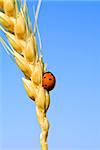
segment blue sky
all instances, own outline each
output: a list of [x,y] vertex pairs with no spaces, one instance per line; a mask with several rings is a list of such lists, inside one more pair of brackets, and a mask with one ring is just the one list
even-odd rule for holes
[[[49,142],[49,150],[100,150],[100,2],[71,2],[67,1],[59,2],[53,1],[51,2],[43,2],[40,11],[38,23],[41,35],[43,46],[43,50],[44,60],[48,65],[48,70],[52,71],[56,75],[57,83],[55,89],[51,93],[51,104],[47,114],[51,127],[49,131],[48,144]],[[0,45],[0,103],[0,144],[0,149],[3,150],[36,150],[40,149],[39,139],[40,129],[37,120],[35,110],[35,106],[33,102],[29,100],[24,89],[21,79],[24,76],[21,72],[11,60]],[[32,21],[34,16],[30,10]],[[31,10],[31,3],[28,5]],[[4,37],[0,31],[0,36],[2,35]]]

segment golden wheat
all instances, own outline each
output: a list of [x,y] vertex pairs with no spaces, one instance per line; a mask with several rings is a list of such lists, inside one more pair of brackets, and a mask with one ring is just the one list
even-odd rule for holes
[[[37,116],[41,129],[40,141],[42,150],[48,150],[47,140],[49,125],[49,123],[46,116],[46,113],[49,107],[50,103],[50,99],[49,92],[45,89],[42,86],[42,77],[45,70],[45,65],[44,65],[42,57],[38,55],[38,50],[37,46],[36,37],[31,28],[29,19],[28,17],[28,22],[26,16],[27,9],[26,2],[23,7],[20,1],[21,0],[0,0],[0,22],[2,26],[0,26],[0,28],[5,34],[9,42],[12,47],[11,50],[8,46],[3,40],[1,37],[0,40],[5,47],[8,53],[13,55],[15,61],[18,66],[25,76],[22,80],[26,91],[28,96],[35,102],[36,106],[36,112]],[[19,6],[20,4],[20,8],[19,10]]]

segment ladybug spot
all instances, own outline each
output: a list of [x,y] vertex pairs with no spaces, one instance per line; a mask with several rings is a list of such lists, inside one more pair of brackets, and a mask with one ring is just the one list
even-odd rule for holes
[[46,83],[45,86],[47,87]]
[[46,78],[45,75],[44,78]]
[[52,80],[50,77],[49,80]]

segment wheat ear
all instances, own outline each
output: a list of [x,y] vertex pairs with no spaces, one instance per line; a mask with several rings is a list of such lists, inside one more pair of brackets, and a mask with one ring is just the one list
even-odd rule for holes
[[49,107],[50,103],[50,96],[48,91],[42,87],[42,77],[45,71],[45,66],[43,61],[43,57],[39,56],[36,38],[36,27],[39,10],[41,4],[41,0],[39,0],[39,1],[35,17],[35,21],[36,21],[34,28],[34,32],[32,32],[31,23],[28,15],[28,11],[26,3],[25,3],[23,7],[22,4],[20,0],[0,0],[0,24],[1,24],[0,28],[5,34],[12,48],[10,49],[1,37],[0,40],[2,44],[3,44],[8,54],[13,56],[15,62],[18,66],[25,76],[22,80],[24,85],[24,87],[27,93],[28,97],[34,101],[36,105],[36,112],[37,116],[41,129],[40,141],[42,150],[48,150],[47,138],[48,134],[49,127],[49,123],[46,116],[46,113]]

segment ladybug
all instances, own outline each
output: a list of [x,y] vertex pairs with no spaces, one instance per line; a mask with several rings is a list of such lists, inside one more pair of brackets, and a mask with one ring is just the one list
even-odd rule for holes
[[56,81],[56,79],[54,75],[50,72],[46,72],[43,74],[42,85],[46,90],[50,91],[54,88]]

